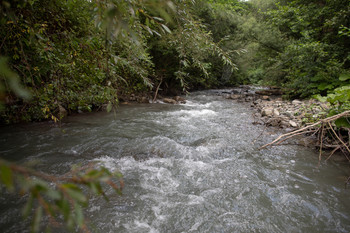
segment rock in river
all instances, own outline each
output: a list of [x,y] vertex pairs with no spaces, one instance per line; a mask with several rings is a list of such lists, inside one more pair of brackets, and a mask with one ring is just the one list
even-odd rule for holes
[[177,104],[177,101],[173,99],[167,98],[163,98],[163,102],[165,103],[172,104]]

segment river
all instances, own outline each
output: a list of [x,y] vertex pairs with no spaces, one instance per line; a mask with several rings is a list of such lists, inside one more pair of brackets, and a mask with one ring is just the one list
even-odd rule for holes
[[[83,164],[93,160],[110,169],[121,171],[124,177],[125,186],[122,197],[115,195],[109,189],[110,201],[106,202],[103,198],[93,197],[85,213],[92,232],[235,232],[350,232],[350,189],[345,189],[344,182],[350,174],[348,165],[331,161],[323,162],[318,167],[318,155],[314,150],[294,145],[279,146],[259,151],[260,146],[274,139],[280,132],[253,125],[252,110],[248,104],[235,102],[216,95],[216,91],[192,92],[186,104],[177,105],[159,104],[142,104],[119,107],[115,113],[101,113],[82,114],[70,117],[59,127],[46,123],[36,123],[2,127],[0,134],[0,152],[2,157],[21,163],[36,161],[35,169],[59,175],[67,172],[73,164]],[[0,225],[1,232],[26,232],[25,221],[18,221],[20,217],[18,208],[22,202],[14,198],[9,198],[2,195],[0,199],[1,216]]]

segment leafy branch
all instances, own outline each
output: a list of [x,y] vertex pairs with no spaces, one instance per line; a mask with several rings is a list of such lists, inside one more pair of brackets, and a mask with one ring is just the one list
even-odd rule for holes
[[7,188],[10,193],[18,193],[26,198],[26,203],[23,209],[23,216],[27,218],[32,212],[33,216],[31,227],[31,232],[38,232],[42,226],[40,224],[46,216],[49,222],[48,227],[57,227],[61,226],[62,219],[69,230],[73,230],[75,226],[79,227],[83,232],[90,232],[83,214],[83,207],[87,206],[89,202],[87,195],[85,194],[86,190],[96,195],[101,195],[108,201],[105,191],[107,187],[111,187],[118,195],[122,195],[122,190],[124,186],[121,173],[112,173],[104,167],[94,168],[95,163],[91,163],[85,166],[73,169],[69,172],[61,176],[52,175],[36,171],[30,168],[19,165],[0,159],[0,183]]

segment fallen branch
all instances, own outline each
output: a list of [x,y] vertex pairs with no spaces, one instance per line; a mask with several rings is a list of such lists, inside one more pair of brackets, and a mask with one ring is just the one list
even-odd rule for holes
[[343,141],[343,139],[342,141],[338,135],[337,135],[332,126],[329,121],[328,124],[330,128],[339,141],[342,143],[349,153],[350,153],[350,149],[349,148]]
[[[327,124],[331,126],[331,121],[332,122],[340,118],[345,117],[349,117],[350,115],[350,111],[345,111],[345,112],[329,117],[312,124],[291,132],[284,134],[281,135],[273,141],[260,147],[259,150],[264,149],[269,146],[271,146],[275,144],[277,145],[286,140],[295,136],[310,132],[311,128],[311,131],[315,131],[319,130],[320,127],[324,127]],[[342,143],[348,152],[350,153],[350,149],[349,148],[336,134],[333,128],[331,127],[331,129],[336,136],[338,140]],[[323,134],[324,129],[322,129],[320,134]],[[321,149],[319,150],[322,150],[322,145],[321,143]],[[322,137],[321,140],[323,140]]]
[[[299,132],[301,133],[297,133],[293,135],[291,135],[287,137],[282,140],[280,140],[280,141],[275,144],[278,145],[287,140],[290,138],[294,137],[295,136],[305,134],[305,132]],[[313,131],[309,131],[306,133],[310,133]]]
[[152,102],[154,103],[157,98],[158,93],[161,83],[162,85],[163,78],[161,77],[160,81],[156,89],[154,97]]

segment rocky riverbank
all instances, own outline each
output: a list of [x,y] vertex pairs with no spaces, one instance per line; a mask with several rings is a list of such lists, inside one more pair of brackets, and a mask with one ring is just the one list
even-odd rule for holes
[[241,86],[241,87],[233,89],[229,91],[224,91],[223,96],[227,99],[232,99],[237,101],[250,102],[252,107],[256,110],[254,117],[254,124],[262,124],[267,126],[278,127],[286,129],[290,129],[302,127],[313,119],[318,119],[325,115],[325,113],[328,108],[327,104],[326,104],[314,99],[306,100],[282,100],[282,91],[277,88],[258,88],[247,86]]

